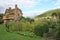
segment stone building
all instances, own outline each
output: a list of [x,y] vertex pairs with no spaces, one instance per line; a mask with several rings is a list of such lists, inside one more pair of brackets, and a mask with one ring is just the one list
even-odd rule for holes
[[14,9],[13,10],[10,6],[9,8],[5,10],[5,12],[3,16],[3,20],[5,24],[7,21],[18,21],[19,19],[23,14],[21,10],[21,8],[20,10],[16,4]]

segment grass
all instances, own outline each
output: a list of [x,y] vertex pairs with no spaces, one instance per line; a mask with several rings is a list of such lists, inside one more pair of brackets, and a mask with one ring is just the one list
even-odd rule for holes
[[19,32],[21,33],[15,32],[8,32],[6,31],[6,27],[4,25],[0,25],[0,40],[43,40],[45,39],[37,36],[31,35],[34,33],[26,32]]

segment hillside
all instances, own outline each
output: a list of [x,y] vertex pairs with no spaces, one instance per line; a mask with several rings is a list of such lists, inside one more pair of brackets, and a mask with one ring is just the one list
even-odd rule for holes
[[42,17],[51,16],[52,13],[56,13],[59,17],[60,15],[60,8],[52,10],[49,10],[45,12],[40,15],[36,16],[37,17]]

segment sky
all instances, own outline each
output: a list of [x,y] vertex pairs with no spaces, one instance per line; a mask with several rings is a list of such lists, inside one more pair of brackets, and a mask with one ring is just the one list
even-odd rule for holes
[[24,17],[34,17],[41,14],[46,11],[48,10],[57,9],[55,8],[60,8],[60,0],[0,0],[0,13],[4,13],[6,9],[7,8],[12,7],[13,9],[16,3],[18,5],[18,9],[19,7],[22,11]]

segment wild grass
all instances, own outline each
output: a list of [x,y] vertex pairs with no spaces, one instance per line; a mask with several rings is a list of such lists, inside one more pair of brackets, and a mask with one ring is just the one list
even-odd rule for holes
[[43,40],[45,39],[38,36],[36,36],[32,33],[28,32],[7,32],[6,29],[5,25],[0,25],[0,40]]

